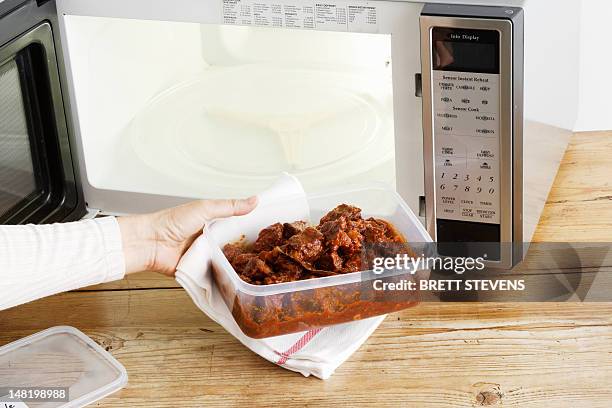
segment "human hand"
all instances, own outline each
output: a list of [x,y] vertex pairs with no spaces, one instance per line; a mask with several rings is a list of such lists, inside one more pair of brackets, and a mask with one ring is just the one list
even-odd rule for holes
[[243,200],[202,200],[150,214],[122,217],[118,218],[119,226],[121,231],[126,268],[126,274],[147,270],[159,272],[169,276],[174,276],[178,262],[193,242],[201,234],[204,224],[213,219],[247,214],[257,206],[257,197],[251,197]]

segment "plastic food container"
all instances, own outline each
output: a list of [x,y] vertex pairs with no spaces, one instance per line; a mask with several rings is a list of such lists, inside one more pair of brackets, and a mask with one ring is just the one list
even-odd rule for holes
[[0,407],[9,406],[37,408],[80,407],[88,405],[124,387],[127,383],[127,372],[121,364],[91,339],[77,329],[67,326],[56,326],[0,347]]
[[[390,221],[410,244],[422,246],[432,240],[419,220],[397,193],[385,186],[376,185],[350,188],[301,197],[286,197],[266,203],[261,202],[257,217],[234,217],[228,222],[214,222],[206,227],[205,232],[211,247],[213,274],[224,300],[241,330],[248,336],[254,338],[263,338],[303,331],[335,324],[344,323],[380,315],[414,306],[418,300],[418,292],[405,290],[380,290],[380,282],[375,289],[374,281],[395,282],[421,277],[428,271],[419,271],[415,275],[406,270],[390,272],[378,275],[370,271],[357,272],[327,277],[261,286],[249,284],[241,279],[222,252],[223,245],[237,241],[243,235],[250,243],[256,238],[260,230],[276,222],[290,222],[301,219],[317,225],[322,216],[343,202],[362,208],[362,218],[375,217]],[[295,218],[300,212],[299,207],[304,207],[302,218]]]

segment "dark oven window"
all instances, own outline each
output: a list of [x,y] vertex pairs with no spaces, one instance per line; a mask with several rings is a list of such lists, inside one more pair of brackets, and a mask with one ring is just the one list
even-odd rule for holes
[[31,140],[29,135],[17,62],[13,60],[0,67],[0,218],[6,218],[22,204],[32,200],[41,193],[40,183],[36,179],[33,162]]
[[0,224],[45,223],[79,218],[84,212],[82,197],[77,186],[64,110],[51,26],[47,21],[0,47]]

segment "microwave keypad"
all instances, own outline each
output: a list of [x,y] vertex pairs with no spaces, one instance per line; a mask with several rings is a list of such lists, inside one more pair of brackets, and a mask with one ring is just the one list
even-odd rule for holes
[[440,71],[433,70],[434,139],[435,159],[436,209],[437,217],[443,219],[496,224],[500,224],[499,145],[499,74]]

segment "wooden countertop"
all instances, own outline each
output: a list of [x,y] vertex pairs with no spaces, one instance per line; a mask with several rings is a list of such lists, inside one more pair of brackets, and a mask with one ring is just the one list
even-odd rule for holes
[[[529,303],[518,304],[468,303],[424,304],[389,316],[365,344],[327,381],[304,377],[276,366],[253,354],[198,310],[174,280],[143,272],[123,281],[50,297],[0,313],[0,345],[55,325],[72,325],[82,330],[111,352],[129,371],[129,383],[126,388],[98,403],[102,407],[140,406],[145,407],[264,406],[279,402],[285,405],[329,406],[336,404],[346,406],[370,405],[458,407],[488,406],[547,407],[561,406],[609,407],[612,402],[612,303]],[[612,132],[574,134],[534,238],[539,241],[612,241]]]

